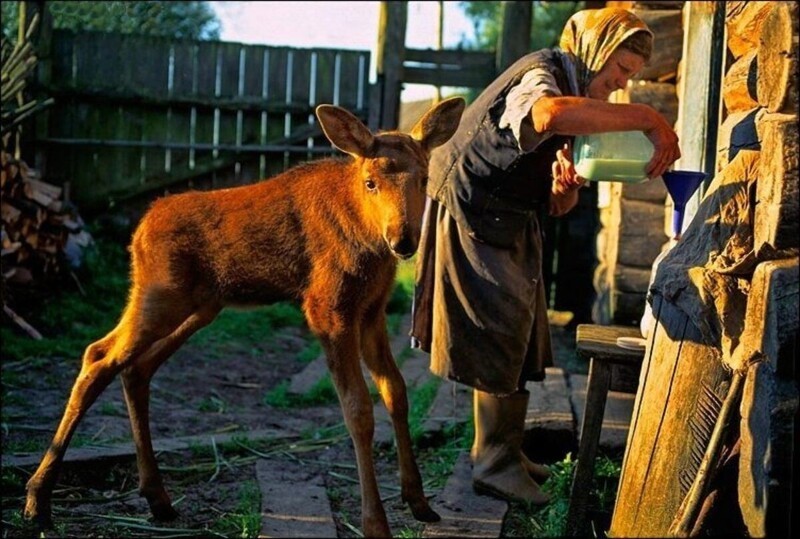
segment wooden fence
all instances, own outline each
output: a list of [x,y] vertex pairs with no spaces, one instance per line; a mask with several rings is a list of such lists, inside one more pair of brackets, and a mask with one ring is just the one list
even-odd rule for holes
[[53,30],[50,82],[44,90],[57,101],[49,112],[46,130],[37,133],[35,144],[44,145],[48,180],[69,185],[71,198],[85,211],[102,210],[131,197],[210,177],[226,178],[233,183],[251,182],[278,172],[291,164],[332,150],[315,121],[314,106],[323,103],[338,104],[367,120],[370,53],[366,51],[255,46],[229,42],[181,40],[121,34]]

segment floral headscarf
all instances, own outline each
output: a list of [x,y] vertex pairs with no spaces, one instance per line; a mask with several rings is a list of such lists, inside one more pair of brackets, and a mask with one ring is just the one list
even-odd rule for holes
[[568,20],[562,33],[559,46],[561,50],[573,56],[577,69],[578,85],[581,95],[585,95],[590,81],[602,68],[610,56],[619,45],[636,32],[643,31],[653,35],[645,23],[630,11],[618,8],[585,9],[576,13]]

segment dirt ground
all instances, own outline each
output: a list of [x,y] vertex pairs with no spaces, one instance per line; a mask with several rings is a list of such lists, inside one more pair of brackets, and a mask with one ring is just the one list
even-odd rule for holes
[[[360,526],[360,500],[352,444],[343,427],[338,403],[297,409],[272,407],[264,402],[264,394],[306,366],[293,358],[305,347],[309,335],[301,328],[284,328],[268,347],[224,343],[211,347],[189,342],[161,367],[152,384],[151,423],[153,439],[271,428],[297,433],[298,440],[313,439],[323,433],[335,438],[334,442],[303,452],[274,453],[272,458],[286,458],[319,471],[329,494],[339,537],[357,537]],[[158,455],[166,486],[181,516],[170,523],[153,523],[146,502],[136,493],[138,478],[134,457],[111,458],[82,464],[65,464],[53,502],[56,527],[47,537],[125,537],[200,535],[241,536],[243,524],[229,524],[241,511],[242,489],[256,490],[254,456],[242,451],[234,458],[222,452],[222,465],[207,445],[203,450],[194,448]],[[55,359],[24,366],[6,393],[2,444],[4,456],[25,451],[39,451],[48,443],[60,418],[80,361]],[[130,430],[120,382],[117,378],[98,399],[77,429],[71,445],[102,445],[130,441]],[[395,451],[390,448],[376,448],[375,460],[392,532],[418,535],[424,525],[415,521],[394,487],[399,487]],[[19,517],[24,501],[24,483],[35,467],[3,468],[3,537],[31,537]],[[426,452],[421,451],[417,458],[425,476]],[[556,347],[563,332],[555,331]]]

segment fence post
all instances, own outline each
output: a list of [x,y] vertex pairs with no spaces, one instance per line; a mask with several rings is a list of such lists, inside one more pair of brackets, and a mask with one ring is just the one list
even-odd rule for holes
[[[52,68],[52,32],[53,26],[52,15],[46,1],[25,1],[26,25],[38,13],[40,18],[38,27],[31,37],[31,41],[34,48],[38,63],[35,73],[35,81],[32,86],[33,96],[37,101],[44,101],[47,97],[46,92],[51,82]],[[37,113],[33,119],[34,128],[32,133],[23,133],[24,138],[33,148],[33,159],[34,167],[42,176],[46,178],[46,149],[43,144],[37,141],[48,137],[49,131],[49,111],[46,109]]]
[[503,16],[502,27],[497,48],[496,64],[498,73],[502,73],[504,70],[529,51],[532,22],[532,2],[502,1]]
[[405,40],[407,21],[407,1],[381,1],[380,6],[380,15],[376,67],[377,89],[380,93],[380,111],[377,128],[382,129],[396,129],[398,125],[399,115],[400,96],[402,88],[403,68],[405,53]]

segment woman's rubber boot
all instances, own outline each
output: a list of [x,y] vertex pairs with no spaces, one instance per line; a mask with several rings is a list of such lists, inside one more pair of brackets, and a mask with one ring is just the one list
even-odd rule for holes
[[524,451],[520,451],[521,458],[523,466],[532,478],[540,484],[545,482],[552,475],[549,469],[545,465],[533,462],[525,455]]
[[549,501],[549,497],[532,478],[523,464],[521,449],[529,393],[525,391],[516,393],[506,397],[497,397],[485,392],[474,390],[474,409],[475,437],[471,452],[473,467],[472,474],[474,490],[479,493],[491,495],[509,501],[521,501],[541,506]]

